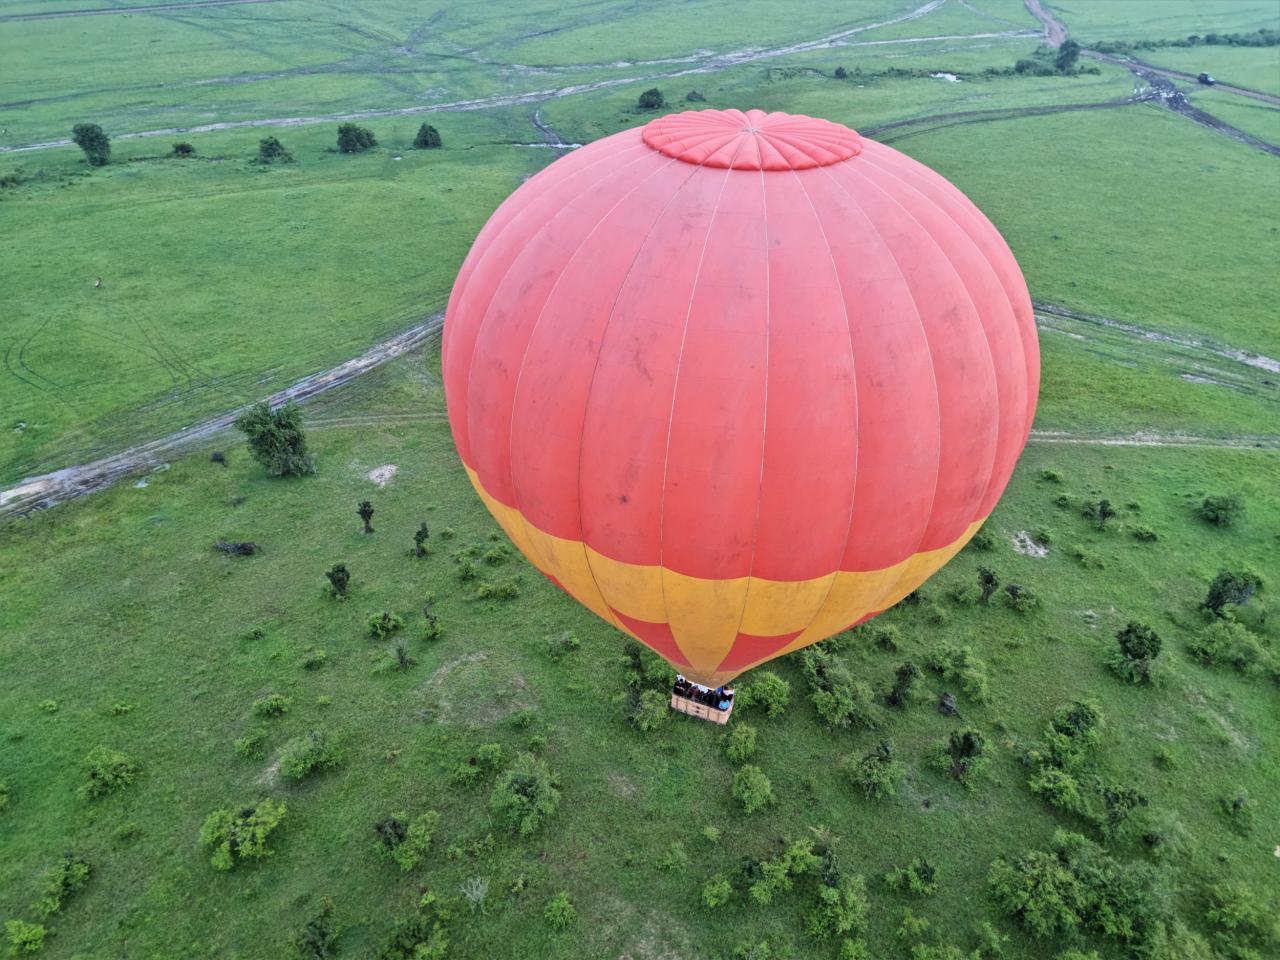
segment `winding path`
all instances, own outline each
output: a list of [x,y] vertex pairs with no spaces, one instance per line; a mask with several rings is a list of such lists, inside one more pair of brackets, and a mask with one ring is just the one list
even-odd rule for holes
[[32,21],[75,17],[138,13],[160,13],[178,10],[219,6],[278,2],[278,0],[187,0],[187,2],[162,3],[133,6],[90,8],[74,10],[61,10],[21,14],[0,15],[0,22]]

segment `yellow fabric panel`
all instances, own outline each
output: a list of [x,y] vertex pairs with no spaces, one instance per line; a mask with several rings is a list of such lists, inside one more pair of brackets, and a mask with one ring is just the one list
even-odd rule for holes
[[691,675],[707,674],[715,670],[732,646],[737,634],[747,593],[748,577],[717,581],[688,577],[663,569],[663,581],[667,621],[677,644],[689,662]]

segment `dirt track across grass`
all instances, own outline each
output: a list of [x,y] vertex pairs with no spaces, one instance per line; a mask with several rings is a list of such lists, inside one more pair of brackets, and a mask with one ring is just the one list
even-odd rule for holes
[[177,10],[187,10],[204,7],[278,2],[278,0],[190,0],[190,2],[178,2],[132,6],[91,8],[76,10],[63,10],[21,14],[0,15],[0,22],[29,21],[75,17],[138,13],[162,13]]

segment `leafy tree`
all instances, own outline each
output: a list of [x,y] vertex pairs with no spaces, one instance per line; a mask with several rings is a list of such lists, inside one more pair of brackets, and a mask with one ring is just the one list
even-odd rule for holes
[[1188,644],[1188,651],[1203,664],[1210,665],[1226,663],[1243,672],[1250,672],[1260,664],[1270,662],[1272,657],[1259,639],[1247,627],[1235,620],[1215,618],[1209,625],[1198,633]]
[[314,472],[313,459],[308,455],[305,435],[302,427],[300,408],[290,400],[273,411],[266,401],[255,405],[236,418],[235,425],[246,436],[252,456],[273,476],[295,476]]
[[866,931],[869,909],[864,879],[859,876],[842,876],[834,879],[833,883],[822,882],[818,889],[817,904],[806,914],[806,929],[810,936],[820,941],[847,936],[857,937]]
[[767,717],[776,718],[784,713],[789,703],[790,691],[790,684],[772,671],[763,671],[753,676],[750,682],[739,689],[736,694],[737,706],[762,709]]
[[1136,621],[1131,621],[1115,635],[1120,651],[1109,660],[1109,665],[1118,676],[1130,683],[1144,683],[1151,681],[1153,664],[1162,647],[1162,640],[1150,626]]
[[110,143],[109,138],[98,124],[92,123],[79,123],[74,126],[72,136],[73,142],[82,149],[89,164],[93,166],[101,166],[107,164],[110,151]]
[[354,123],[349,122],[338,125],[337,144],[340,151],[344,153],[355,153],[362,152],[377,145],[376,138],[372,131]]
[[754,755],[756,748],[757,731],[755,727],[745,724],[738,724],[731,730],[726,742],[726,755],[732,764],[742,764]]
[[1075,40],[1067,39],[1058,49],[1054,65],[1056,70],[1061,73],[1067,73],[1074,69],[1081,50],[1080,46]]
[[29,923],[16,919],[10,919],[5,922],[5,927],[10,946],[9,955],[16,957],[20,955],[39,952],[42,948],[47,931],[43,925],[35,923]]
[[732,898],[733,888],[729,879],[722,874],[716,874],[705,883],[702,889],[702,903],[708,909],[714,909],[726,903]]
[[445,960],[449,951],[448,927],[453,918],[452,910],[431,891],[427,891],[421,897],[413,913],[396,924],[377,955],[378,960]]
[[820,717],[829,727],[878,726],[879,719],[873,705],[873,696],[867,685],[853,676],[846,665],[831,652],[828,644],[818,644],[806,648],[801,654],[802,671],[810,687],[810,698]]
[[1204,917],[1211,927],[1214,940],[1224,956],[1244,958],[1280,955],[1280,915],[1273,904],[1268,904],[1251,885],[1243,882],[1224,882],[1213,885],[1208,892],[1208,907]]
[[848,75],[848,72],[846,68],[842,66],[837,66],[834,71],[834,77],[841,80],[846,79]]
[[544,910],[544,918],[548,925],[557,931],[566,931],[577,923],[577,913],[567,891],[560,891],[548,902]]
[[1108,499],[1102,499],[1087,503],[1083,509],[1082,515],[1096,524],[1099,530],[1104,530],[1107,522],[1117,516],[1117,512]]
[[347,597],[350,575],[347,567],[341,563],[336,563],[324,574],[329,582],[329,591],[332,596],[340,599]]
[[981,601],[985,604],[989,602],[990,598],[997,588],[1000,582],[998,577],[994,571],[986,567],[978,567],[978,581],[981,594]]
[[848,766],[848,773],[853,782],[863,790],[868,799],[876,800],[896,794],[897,785],[901,780],[904,772],[902,764],[894,759],[891,744],[886,740],[881,739],[874,750]]
[[364,500],[359,503],[357,512],[363,523],[363,531],[366,535],[374,532],[370,522],[374,513],[374,508],[370,501]]
[[323,730],[310,730],[306,734],[293,738],[286,742],[281,751],[279,763],[281,772],[289,779],[299,781],[316,771],[332,768],[342,761],[342,751],[332,737]]
[[427,544],[429,536],[429,529],[426,523],[422,522],[414,535],[415,555],[420,558],[427,556]]
[[280,141],[274,136],[269,136],[260,140],[257,161],[262,164],[271,164],[277,162],[287,163],[293,162],[294,158],[292,154],[284,148]]
[[436,811],[428,811],[411,821],[407,821],[403,813],[380,822],[375,827],[379,838],[376,847],[379,853],[397,864],[406,872],[413,870],[424,858],[440,825],[441,815]]
[[1005,586],[1004,595],[1005,604],[1019,614],[1025,614],[1038,608],[1040,604],[1039,596],[1028,587],[1017,583],[1010,583]]
[[196,151],[192,144],[185,142],[178,142],[173,144],[170,156],[177,158],[190,158],[196,156]]
[[560,796],[557,779],[544,760],[526,752],[518,755],[515,761],[495,787],[490,798],[490,807],[496,815],[503,819],[521,836],[528,836],[537,832],[558,807]]
[[912,688],[916,680],[922,673],[914,663],[908,661],[900,665],[895,672],[895,679],[892,687],[885,698],[890,706],[901,708],[909,702]]
[[749,814],[772,804],[775,800],[769,779],[759,767],[752,764],[744,764],[735,774],[732,785],[732,795],[742,806],[745,812]]
[[663,727],[669,722],[671,714],[669,695],[660,690],[653,689],[633,690],[629,692],[627,716],[630,723],[643,733],[650,733]]
[[285,804],[266,798],[255,804],[242,807],[236,812],[220,808],[210,814],[202,826],[200,840],[202,845],[212,850],[211,862],[215,869],[228,870],[244,859],[258,859],[271,855],[266,845],[269,836],[281,822],[286,812]]
[[1233,495],[1212,495],[1206,497],[1198,509],[1199,516],[1207,522],[1220,527],[1231,526],[1239,517],[1243,513],[1244,507],[1242,500],[1238,497]]
[[403,619],[398,615],[386,610],[371,615],[368,624],[370,635],[374,640],[385,640],[403,627]]
[[971,729],[963,731],[953,731],[942,746],[935,764],[967,787],[972,786],[986,764],[984,737],[976,730]]
[[321,902],[319,912],[306,923],[292,938],[291,946],[295,960],[331,960],[337,956],[337,941],[343,929],[334,922],[335,903],[331,898],[326,897]]
[[438,149],[442,147],[442,139],[437,129],[429,124],[424,122],[418,130],[413,143],[413,147],[417,149]]
[[139,766],[122,752],[99,746],[89,751],[84,759],[83,764],[86,781],[79,787],[77,792],[81,799],[95,799],[133,783],[136,779],[139,772]]
[[650,110],[655,109],[663,109],[666,105],[665,98],[661,91],[655,87],[641,93],[638,99],[638,106],[642,109]]
[[936,868],[924,858],[915,858],[905,867],[894,869],[885,875],[885,884],[892,890],[918,896],[929,896],[937,890]]
[[1258,592],[1263,588],[1262,578],[1255,572],[1241,568],[1221,570],[1211,583],[1203,608],[1219,617],[1225,616],[1224,610],[1227,604],[1243,606]]
[[37,902],[31,908],[42,917],[49,917],[61,910],[66,898],[83,887],[90,877],[91,869],[87,861],[68,850],[56,866],[43,875],[41,883],[41,894]]

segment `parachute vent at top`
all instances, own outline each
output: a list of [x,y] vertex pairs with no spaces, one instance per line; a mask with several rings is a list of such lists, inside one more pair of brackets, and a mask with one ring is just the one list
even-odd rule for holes
[[561,588],[618,629],[644,642],[693,680],[713,687],[762,662],[831,635],[896,603],[957,553],[995,507],[1030,430],[1039,383],[1038,345],[1025,281],[1007,245],[984,215],[950,182],[907,156],[826,120],[777,113],[708,110],[671,115],[603,139],[558,160],[511,195],[483,228],[459,273],[446,315],[442,360],[450,421],[458,452],[484,504],[531,562]]

